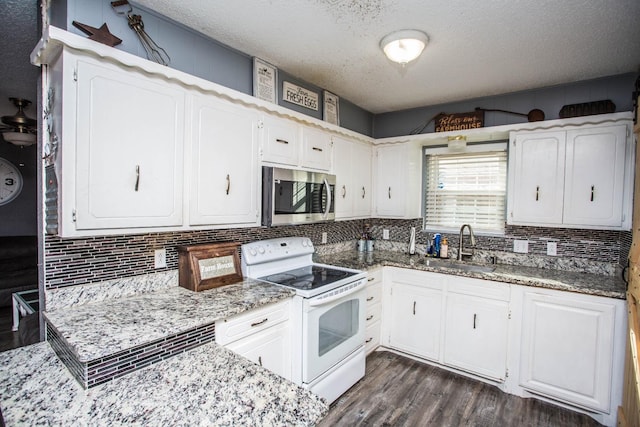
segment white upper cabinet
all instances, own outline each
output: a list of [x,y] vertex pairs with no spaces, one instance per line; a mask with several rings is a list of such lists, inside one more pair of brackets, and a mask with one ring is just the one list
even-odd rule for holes
[[511,181],[509,187],[509,200],[512,206],[510,219],[514,222],[521,222],[543,224],[562,224],[565,146],[566,136],[565,132],[542,132],[519,134],[515,135],[512,142],[509,161],[511,174]]
[[330,133],[322,129],[304,126],[302,130],[302,147],[301,166],[307,168],[328,171],[331,169],[332,152],[332,141]]
[[[64,54],[68,66],[63,71],[67,80],[62,107],[66,123],[74,125],[64,129],[63,140],[71,161],[75,157],[75,165],[66,164],[64,174],[68,185],[75,185],[75,202],[67,196],[63,221],[68,225],[62,228],[73,234],[78,230],[114,229],[121,228],[178,226],[182,224],[183,160],[185,95],[180,87],[105,63]],[[75,227],[69,222],[75,220]]]
[[191,225],[258,224],[258,198],[259,172],[257,156],[258,142],[258,113],[250,109],[220,101],[213,97],[195,94],[193,100],[190,169],[191,176],[189,206],[189,221]]
[[612,125],[584,126],[570,130],[561,130],[550,132],[519,132],[511,135],[509,161],[508,224],[582,228],[629,229],[631,224],[633,168],[633,145],[628,140],[628,124],[613,124]]
[[268,115],[264,115],[263,120],[263,126],[264,132],[263,136],[262,159],[263,162],[280,164],[290,166],[297,166],[299,162],[301,139],[301,127],[296,123],[279,117]]
[[336,176],[336,182],[335,207],[336,219],[369,217],[371,213],[371,176],[372,146],[339,137],[334,137],[334,163],[334,172]]
[[567,131],[567,156],[565,177],[564,222],[569,224],[582,225],[597,225],[619,227],[623,222],[623,206],[627,129],[626,125],[619,125],[580,130]]
[[421,217],[420,207],[421,203],[420,184],[420,173],[421,163],[420,148],[408,143],[387,145],[378,145],[375,149],[375,162],[374,175],[375,179],[374,212],[375,217],[398,218],[417,218]]

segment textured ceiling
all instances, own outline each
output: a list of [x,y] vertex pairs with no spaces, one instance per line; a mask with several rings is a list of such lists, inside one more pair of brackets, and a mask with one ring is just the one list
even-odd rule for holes
[[[640,0],[494,0],[485,2],[474,0],[274,0],[237,1],[221,0],[136,0],[141,4],[247,54],[267,60],[286,72],[331,91],[374,113],[438,104],[638,71],[640,66]],[[431,41],[420,58],[403,69],[385,59],[379,47],[380,38],[398,29],[420,29],[428,34]]]
[[[0,114],[14,114],[17,109],[8,101],[7,97],[16,97],[29,99],[36,105],[37,89],[40,69],[30,63],[29,55],[41,36],[38,30],[39,0],[0,0],[0,51],[3,55],[0,65]],[[31,106],[26,113],[31,117],[36,117],[36,111],[35,106]]]

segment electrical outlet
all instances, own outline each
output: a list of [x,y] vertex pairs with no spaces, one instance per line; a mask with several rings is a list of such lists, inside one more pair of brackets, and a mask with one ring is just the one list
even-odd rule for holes
[[552,256],[556,256],[557,254],[557,242],[547,242],[547,255]]
[[513,245],[513,251],[516,253],[528,253],[528,240],[514,240]]
[[166,263],[166,249],[162,248],[164,249],[159,249],[155,250],[154,257],[154,268],[157,269],[162,268],[166,268],[167,264]]
[[383,229],[383,239],[385,240],[389,240],[390,236],[389,235],[389,230],[387,229]]
[[322,232],[321,238],[321,242],[322,244],[326,244],[327,242],[327,232]]

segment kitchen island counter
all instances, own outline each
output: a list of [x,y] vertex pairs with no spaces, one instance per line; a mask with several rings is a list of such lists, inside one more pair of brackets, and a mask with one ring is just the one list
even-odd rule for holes
[[344,251],[331,254],[313,256],[316,262],[363,270],[384,266],[389,266],[441,273],[534,287],[552,289],[620,299],[626,299],[626,285],[620,277],[596,274],[574,272],[556,269],[541,268],[502,264],[496,264],[493,272],[469,271],[456,268],[448,268],[440,266],[430,266],[425,262],[426,258],[422,255],[410,255],[401,252],[377,250],[371,253],[362,254],[355,251]]
[[293,426],[314,425],[328,412],[328,406],[324,400],[232,352],[212,342],[88,390],[83,389],[58,358],[47,342],[0,353],[0,406],[7,426],[36,425],[112,426],[127,425],[168,425],[172,426],[215,425],[252,425]]

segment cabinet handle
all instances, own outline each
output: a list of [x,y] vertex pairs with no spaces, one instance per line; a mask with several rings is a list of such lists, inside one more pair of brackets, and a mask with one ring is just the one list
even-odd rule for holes
[[258,359],[259,364],[262,368],[263,365],[261,356],[259,356]]
[[140,173],[140,166],[138,165],[136,165],[136,178],[134,191],[135,190],[137,193],[139,189]]
[[368,277],[368,282],[371,282],[375,280],[375,278],[374,277],[370,277],[369,279]]
[[537,186],[536,189],[536,195],[535,200],[538,201],[539,199],[539,186]]
[[474,313],[473,320],[473,329],[476,329],[476,322],[477,314]]
[[366,193],[366,191],[364,185],[362,188],[362,197],[364,200]]
[[372,301],[374,298],[375,297],[369,297],[365,300],[368,302]]
[[366,320],[367,321],[369,321],[375,317],[372,315],[371,315],[367,317]]
[[266,318],[261,321],[257,322],[251,324],[251,327],[254,327],[262,324],[268,321],[268,318]]
[[594,200],[594,192],[595,186],[592,185],[591,188],[591,192],[590,201],[593,202]]
[[345,198],[346,196],[346,187],[344,184],[342,187],[342,197]]
[[388,187],[388,198],[391,199],[391,187]]
[[416,301],[414,301],[413,304],[413,315],[417,314],[416,313]]
[[312,147],[312,150],[320,152],[324,151],[323,150],[323,149],[318,147]]
[[281,139],[276,139],[276,142],[284,144],[289,144],[289,142],[285,140]]
[[230,176],[228,173],[226,176],[227,187],[226,185],[226,194],[229,195],[230,189]]
[[373,337],[369,338],[365,341],[365,344],[367,344],[373,340]]

